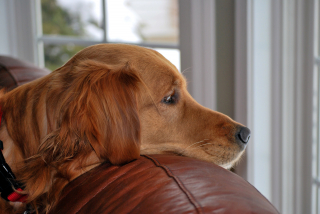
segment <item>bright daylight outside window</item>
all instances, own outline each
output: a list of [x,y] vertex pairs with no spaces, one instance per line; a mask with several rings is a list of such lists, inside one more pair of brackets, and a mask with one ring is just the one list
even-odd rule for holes
[[313,171],[312,204],[312,213],[316,214],[320,213],[320,20],[319,22],[320,16],[320,0],[315,0],[315,23],[314,28],[315,26],[315,44],[314,49],[315,56],[314,77],[314,108],[313,119],[314,125],[313,134],[314,132],[313,139]]
[[140,45],[153,48],[158,51],[174,64],[180,70],[179,30],[178,15],[178,0],[98,0],[94,1],[88,0],[41,0],[41,8],[42,32],[39,32],[38,42],[40,50],[43,48],[44,54],[39,56],[42,61],[44,60],[44,65],[51,70],[53,70],[61,66],[76,53],[87,46],[102,43],[128,43]]

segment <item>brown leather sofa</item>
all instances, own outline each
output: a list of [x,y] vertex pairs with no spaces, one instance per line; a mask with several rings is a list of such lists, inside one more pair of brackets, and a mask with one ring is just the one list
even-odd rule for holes
[[46,69],[42,69],[37,67],[30,63],[20,60],[7,56],[0,56],[0,88],[5,87],[7,90],[11,90],[18,86],[26,83],[46,75],[50,73],[50,71]]
[[[135,213],[234,213],[239,214],[248,213],[265,214],[278,213],[271,203],[250,184],[237,175],[214,164],[190,158],[170,155],[147,155],[122,166],[114,166],[107,163],[101,165],[75,179],[65,187],[56,206],[51,210],[50,214],[61,213],[80,214]],[[10,90],[17,86],[47,74],[48,70],[38,68],[30,64],[8,57],[0,56],[0,88],[5,87]]]

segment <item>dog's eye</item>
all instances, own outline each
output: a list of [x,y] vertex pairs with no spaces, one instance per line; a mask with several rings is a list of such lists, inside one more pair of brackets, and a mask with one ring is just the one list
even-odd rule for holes
[[176,94],[174,93],[170,94],[172,95],[167,96],[162,99],[162,103],[169,104],[175,104],[177,100]]
[[164,103],[168,104],[172,104],[174,102],[173,98],[174,97],[170,95],[170,96],[165,97],[162,101]]

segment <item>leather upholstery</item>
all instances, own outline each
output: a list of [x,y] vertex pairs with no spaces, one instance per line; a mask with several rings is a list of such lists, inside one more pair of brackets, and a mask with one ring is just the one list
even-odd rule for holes
[[1,88],[5,87],[8,91],[13,89],[18,86],[26,83],[46,75],[50,73],[50,71],[46,69],[42,69],[37,67],[30,63],[20,60],[7,56],[0,56],[0,88]]
[[247,182],[235,174],[216,165],[191,158],[168,155],[152,155],[148,156],[142,156],[137,160],[122,166],[111,166],[108,162],[97,167],[77,178],[66,186],[57,205],[50,213],[59,213],[78,214],[97,213],[101,214],[114,213],[196,213],[236,213],[238,214],[249,213],[265,214],[270,213],[278,213],[276,209],[252,186]]

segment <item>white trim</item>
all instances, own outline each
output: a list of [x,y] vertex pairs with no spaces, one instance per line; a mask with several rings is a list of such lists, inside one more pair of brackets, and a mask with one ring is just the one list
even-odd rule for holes
[[252,82],[250,83],[252,88],[252,112],[249,113],[252,120],[252,130],[253,134],[250,143],[252,151],[251,156],[253,159],[253,177],[249,177],[249,182],[253,183],[260,192],[269,199],[271,199],[271,175],[272,171],[271,160],[271,144],[272,138],[271,127],[271,106],[272,98],[271,91],[272,87],[271,72],[271,28],[271,1],[253,1],[251,6],[252,10],[252,28],[251,32],[252,39],[250,42],[252,46],[252,58],[251,76]]
[[2,0],[1,4],[3,6],[0,11],[5,14],[5,20],[6,24],[2,29],[2,33],[7,35],[2,37],[5,39],[1,42],[6,45],[3,52],[7,54],[32,63],[37,63],[36,54],[36,49],[35,51],[36,44],[34,39],[35,37],[35,28],[33,20],[34,9],[32,0],[16,1],[10,1]]
[[271,181],[271,192],[270,197],[273,204],[278,210],[282,210],[282,170],[283,172],[281,161],[282,163],[282,156],[283,150],[282,146],[283,130],[282,123],[283,125],[282,111],[281,111],[283,104],[282,102],[283,98],[283,94],[280,92],[283,91],[283,76],[282,72],[283,64],[283,31],[282,33],[283,25],[282,19],[283,17],[283,1],[271,1],[271,24],[272,28],[271,33],[271,48],[272,52],[271,57],[271,79],[272,83],[271,90],[271,127],[270,127],[272,135],[271,146],[271,155],[272,153],[271,164],[270,162],[272,168],[270,177]]
[[[266,49],[270,55],[270,65],[271,81],[266,80],[270,91],[270,102],[265,102],[265,105],[270,105],[270,110],[261,113],[270,115],[271,120],[269,125],[270,147],[269,162],[271,169],[267,179],[271,181],[269,197],[271,201],[281,213],[288,214],[311,213],[311,194],[312,178],[311,168],[312,146],[312,98],[313,68],[315,60],[313,54],[313,14],[314,2],[310,0],[306,1],[292,0],[271,1],[270,10],[270,36],[266,42],[270,44],[270,49]],[[258,31],[254,29],[260,26],[254,23],[258,21],[255,15],[255,8],[260,2],[252,0],[238,0],[236,4],[236,100],[236,119],[245,121],[250,128],[254,126],[252,140],[248,146],[247,161],[243,164],[248,167],[245,177],[256,186],[257,182],[254,178],[258,171],[254,165],[259,157],[255,155],[257,132],[256,119],[256,104],[254,75],[258,72],[254,64],[257,57],[261,57],[256,51],[258,50],[255,43]],[[241,90],[241,85],[247,83],[247,89]],[[247,81],[243,76],[247,75]],[[247,31],[242,31],[243,27]],[[247,94],[243,95],[246,90]]]
[[304,58],[304,62],[303,66],[300,71],[303,77],[303,90],[301,94],[302,98],[303,108],[302,123],[303,121],[302,128],[303,128],[302,133],[303,142],[307,142],[307,144],[303,147],[301,171],[299,172],[300,180],[302,184],[299,194],[301,194],[302,198],[301,207],[303,211],[306,211],[306,213],[311,213],[312,199],[312,153],[312,131],[313,125],[312,121],[313,117],[313,77],[314,61],[313,57],[314,51],[314,40],[315,42],[314,33],[314,9],[315,5],[314,1],[308,1],[308,3],[304,4],[300,1],[300,6],[304,6],[304,10],[302,15],[305,19],[302,24],[303,28],[304,26],[303,32],[306,32],[302,38],[301,38],[304,43],[304,52],[300,56]]
[[[248,125],[249,127],[253,127],[254,123],[253,122],[253,117],[252,113],[254,108],[253,107],[253,54],[254,56],[253,46],[253,0],[247,0],[247,6],[246,10],[247,16],[247,32],[247,52],[245,52],[247,55],[247,107],[248,105],[247,113]],[[247,173],[248,171],[247,179],[248,181],[252,181],[254,176],[254,164],[253,160],[254,152],[254,144],[252,143],[254,139],[254,132],[252,132],[252,135],[250,143],[247,148],[247,164]]]
[[312,214],[318,214],[320,211],[320,199],[319,201],[320,193],[320,181],[319,177],[320,169],[320,141],[319,137],[320,133],[320,97],[319,99],[320,93],[320,83],[319,79],[320,63],[320,59],[319,55],[320,49],[319,42],[320,44],[320,27],[319,22],[320,14],[319,1],[315,0],[314,11],[314,54],[315,59],[314,60],[315,65],[314,68],[314,89],[313,87],[314,93],[314,105],[313,110],[314,114],[313,129],[313,145],[312,152],[313,150],[312,171],[313,180],[312,191]]
[[284,1],[284,12],[283,20],[284,26],[284,32],[283,53],[284,57],[283,64],[283,89],[282,93],[283,99],[283,108],[281,111],[283,114],[283,121],[282,125],[283,129],[283,136],[282,140],[283,148],[283,155],[281,164],[283,167],[282,188],[282,200],[283,202],[281,211],[285,213],[294,213],[294,195],[296,194],[294,190],[294,169],[295,165],[294,160],[295,134],[294,129],[295,131],[294,122],[295,122],[294,87],[295,82],[294,79],[294,73],[296,73],[295,66],[295,57],[294,55],[296,46],[295,43],[295,34],[294,30],[296,20],[291,18],[296,16],[294,15],[295,7],[295,1]]
[[39,39],[42,35],[43,30],[42,27],[42,19],[41,4],[41,0],[34,0],[33,3],[33,7],[35,11],[34,15],[33,16],[33,22],[35,26],[36,31],[35,34],[36,35],[34,39],[36,42],[35,46],[36,50],[37,64],[39,67],[45,67],[44,50],[44,46],[42,41],[38,41],[38,37]]
[[106,42],[107,42],[108,29],[107,22],[108,24],[107,15],[107,0],[101,0],[102,2],[102,7],[103,13],[102,11],[103,17],[103,41]]
[[[283,199],[283,213],[311,213],[311,190],[312,176],[311,167],[312,163],[311,159],[312,155],[312,123],[313,69],[314,64],[313,55],[313,1],[308,1],[302,2],[298,0],[291,1],[287,0],[284,5],[284,25],[286,28],[284,32],[284,49],[283,56],[285,60],[283,69],[285,73],[284,80],[284,87],[283,96],[284,100],[283,113],[283,150],[284,154],[283,159]],[[287,110],[292,109],[292,111]]]
[[[60,36],[48,35],[44,35],[40,37],[39,36],[38,40],[43,42],[46,44],[51,44],[60,45],[64,44],[73,43],[79,45],[88,46],[103,43],[117,43],[116,41],[114,42],[108,42],[104,40],[94,40],[90,39],[73,37],[69,36],[64,36],[58,35]],[[179,49],[179,46],[174,44],[170,45],[171,44],[164,44],[158,43],[160,44],[154,43],[130,43],[126,42],[124,43],[138,45],[140,46],[154,48],[162,48],[175,49]]]
[[188,80],[188,89],[191,95],[201,104],[212,109],[216,109],[216,84],[215,51],[215,5],[214,1],[210,0],[195,1],[191,0],[179,0],[179,12],[180,34],[181,65],[181,70]]
[[[248,97],[248,68],[248,55],[243,53],[248,53],[247,30],[247,0],[236,0],[235,3],[235,92],[234,90],[235,97],[235,109],[234,107],[235,120],[249,127],[250,125],[248,119],[249,102]],[[242,158],[240,163],[236,167],[236,171],[239,175],[245,179],[248,179],[248,170],[247,153],[245,153]]]

